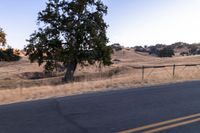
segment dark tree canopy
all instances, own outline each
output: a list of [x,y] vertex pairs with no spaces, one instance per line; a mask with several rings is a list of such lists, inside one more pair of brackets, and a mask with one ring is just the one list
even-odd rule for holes
[[6,42],[6,35],[2,28],[0,28],[0,46],[5,46]]
[[77,64],[85,65],[86,64],[93,64],[97,61],[104,65],[111,65],[111,57],[112,49],[105,45],[108,43],[108,39],[106,35],[107,24],[105,22],[103,18],[107,13],[107,6],[105,6],[101,0],[49,0],[46,5],[46,9],[38,13],[38,23],[41,27],[31,35],[29,41],[28,39],[29,44],[25,48],[31,62],[37,61],[40,65],[45,63],[45,70],[50,71],[54,71],[56,62],[62,62],[65,67],[67,71],[65,76],[65,80],[69,81],[73,79],[73,75],[76,69]]
[[166,47],[159,51],[159,57],[171,57],[175,55],[174,52],[174,50],[169,46],[167,47]]
[[6,61],[10,62],[13,61],[17,61],[21,59],[21,56],[20,58],[19,53],[16,53],[16,52],[13,48],[9,47],[11,48],[4,49],[0,49],[0,61]]
[[0,47],[1,45],[0,50],[0,61],[18,61],[20,58],[19,54],[15,53],[14,49],[10,47],[10,46],[6,44],[6,33],[2,30],[4,29],[0,28]]

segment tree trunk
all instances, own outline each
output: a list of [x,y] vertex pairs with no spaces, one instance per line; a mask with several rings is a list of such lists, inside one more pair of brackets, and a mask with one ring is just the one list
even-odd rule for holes
[[76,61],[72,61],[74,62],[71,62],[67,64],[66,63],[66,68],[67,70],[65,74],[64,81],[68,83],[69,82],[73,81],[74,79],[74,74],[77,66],[77,62]]

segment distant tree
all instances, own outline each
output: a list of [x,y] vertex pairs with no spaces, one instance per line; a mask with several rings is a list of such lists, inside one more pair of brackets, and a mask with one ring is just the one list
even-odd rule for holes
[[119,43],[115,43],[110,46],[113,50],[118,51],[122,50],[123,48]]
[[159,57],[171,57],[175,55],[174,52],[174,50],[169,46],[167,47],[166,47],[160,50],[159,53]]
[[5,46],[6,42],[6,35],[2,28],[0,28],[0,46]]
[[166,45],[164,44],[157,44],[154,46],[158,49],[160,49],[166,47]]
[[155,46],[150,46],[149,49],[149,54],[151,55],[158,56],[159,54],[159,49]]
[[188,56],[190,54],[187,52],[181,52],[180,55],[183,56]]
[[197,55],[200,55],[200,49],[197,49],[196,52]]
[[135,46],[134,48],[136,52],[148,52],[147,49],[141,46]]
[[13,48],[8,48],[6,49],[0,49],[0,61],[16,61],[20,60],[20,58],[19,54],[15,53]]
[[17,52],[16,54],[13,48],[12,48],[8,45],[6,45],[6,35],[2,28],[0,28],[0,47],[1,45],[0,52],[0,61],[18,61],[20,58],[19,54]]
[[173,44],[171,44],[171,46],[173,49],[177,48],[181,49],[180,48],[188,47],[190,44],[182,42],[177,42]]
[[31,62],[37,61],[39,65],[45,63],[45,70],[50,72],[54,70],[56,66],[56,62],[62,62],[66,69],[67,70],[64,79],[67,82],[72,81],[76,69],[78,64],[80,64],[83,66],[89,64],[94,64],[96,61],[104,65],[111,65],[111,56],[112,50],[110,46],[106,46],[108,39],[106,35],[107,24],[105,22],[103,18],[107,13],[107,6],[105,6],[101,0],[48,0],[46,7],[43,11],[39,12],[38,19],[38,23],[42,26],[30,36],[29,43],[25,48]]
[[196,55],[197,53],[198,47],[195,45],[190,45],[190,47],[189,51],[190,55]]

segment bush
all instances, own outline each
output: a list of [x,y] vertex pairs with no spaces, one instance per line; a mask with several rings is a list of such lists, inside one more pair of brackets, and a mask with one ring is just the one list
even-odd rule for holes
[[163,48],[163,49],[159,51],[159,57],[171,57],[175,55],[174,52],[174,50],[170,47],[167,47]]
[[0,61],[16,61],[20,60],[20,58],[19,54],[15,54],[13,49],[11,48],[9,48],[5,50],[1,49],[0,50]]
[[160,52],[157,47],[156,49],[156,46],[150,46],[149,49],[149,54],[151,55],[158,56]]
[[198,47],[193,45],[192,46],[191,44],[190,49],[189,51],[191,55],[196,55],[197,53]]
[[146,48],[144,48],[141,46],[135,46],[134,48],[136,52],[148,52]]
[[189,56],[189,53],[187,52],[181,52],[180,55],[183,56]]
[[124,48],[118,43],[114,43],[116,44],[112,44],[111,47],[113,50],[118,51],[122,50]]

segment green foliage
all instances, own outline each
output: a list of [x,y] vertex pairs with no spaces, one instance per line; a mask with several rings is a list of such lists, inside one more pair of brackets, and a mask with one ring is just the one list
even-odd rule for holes
[[6,43],[6,35],[2,28],[0,28],[0,45],[2,48],[3,45],[4,49],[1,48],[0,50],[0,61],[18,61],[20,58],[19,54],[16,54],[12,48],[8,46],[7,47],[9,48],[5,49]]
[[148,52],[147,49],[147,47],[145,48],[141,46],[135,46],[134,48],[136,52]]
[[0,28],[0,46],[5,46],[6,42],[6,35],[2,28]]
[[163,45],[160,44],[158,45],[148,47],[149,49],[149,54],[154,55],[160,57],[171,57],[175,55],[174,51],[173,46],[169,45],[171,46]]
[[20,56],[17,54],[15,54],[13,49],[11,48],[9,48],[5,50],[0,49],[0,61],[16,61],[20,60]]
[[171,57],[175,55],[174,52],[174,51],[171,47],[167,46],[169,47],[166,47],[159,51],[159,57]]
[[115,43],[111,45],[111,48],[116,51],[119,51],[123,49],[123,48],[119,43]]
[[105,45],[108,43],[108,39],[106,33],[107,26],[103,18],[107,13],[107,8],[101,0],[50,0],[47,2],[46,9],[38,13],[38,23],[41,27],[31,35],[29,41],[28,39],[29,44],[25,48],[25,50],[29,56],[29,59],[33,62],[37,61],[39,65],[45,63],[45,69],[48,71],[54,71],[56,62],[62,62],[65,67],[69,66],[69,64],[73,64],[76,66],[72,69],[75,69],[77,64],[85,65],[89,63],[89,64],[93,64],[97,61],[105,65],[111,65],[111,57],[112,49]]
[[190,47],[189,52],[191,55],[196,55],[198,50],[198,47],[194,45],[190,45],[189,49]]
[[159,50],[160,49],[155,46],[150,46],[149,49],[149,53],[150,55],[154,55],[158,56],[160,52]]

